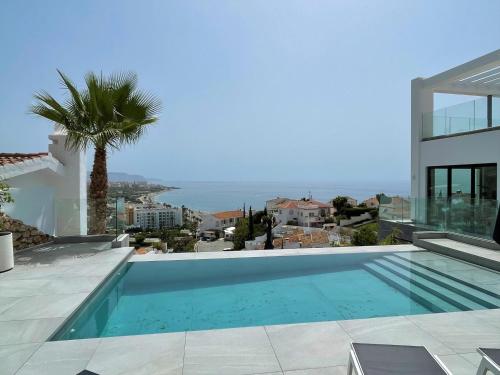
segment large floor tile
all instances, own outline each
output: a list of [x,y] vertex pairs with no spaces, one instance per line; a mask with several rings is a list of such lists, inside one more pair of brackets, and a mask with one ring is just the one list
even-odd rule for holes
[[346,375],[347,373],[347,366],[336,366],[334,367],[329,367],[313,369],[295,370],[289,371],[287,371],[283,374],[288,375]]
[[182,374],[182,370],[185,341],[185,333],[173,333],[169,334],[158,334],[135,336],[129,336],[109,338],[103,338],[87,366],[88,370],[95,372],[101,375],[113,375],[117,374],[124,375],[128,374],[133,375],[177,375]]
[[38,319],[62,317],[66,317],[77,308],[80,303],[87,297],[88,293],[79,293],[75,294],[60,294],[25,297],[6,310],[0,313],[0,321],[33,319]]
[[285,371],[291,370],[306,369],[322,367],[330,367],[347,364],[349,351],[350,339],[343,329],[335,322],[323,322],[321,323],[314,323],[290,325],[284,325],[270,326],[266,327],[269,336],[272,344],[282,368]]
[[0,314],[1,314],[9,309],[21,301],[21,297],[0,297]]
[[470,363],[477,369],[479,366],[482,359],[482,356],[476,351],[477,352],[467,353],[460,354],[461,358],[462,357]]
[[15,266],[13,270],[0,274],[0,283],[5,280],[25,280],[46,279],[69,276],[67,272],[73,268],[69,266],[40,265],[29,265],[24,266],[22,265],[20,266]]
[[228,374],[232,375],[261,373],[281,371],[280,367],[266,333],[263,327],[251,327],[247,328],[187,332],[184,368],[184,375],[201,374]]
[[63,323],[64,318],[52,318],[50,319],[22,320],[6,321],[0,323],[0,345],[7,345],[27,343],[36,343],[43,342],[48,339],[51,334]]
[[453,375],[471,375],[476,373],[477,368],[464,358],[459,355],[448,355],[444,356],[438,356],[443,362],[448,369],[450,370]]
[[52,280],[47,283],[43,291],[43,294],[70,294],[75,293],[90,292],[94,290],[99,284],[103,280],[103,276],[86,276],[88,277],[83,277],[61,278]]
[[44,290],[45,286],[50,282],[46,279],[37,279],[33,280],[0,280],[0,298],[7,297],[23,297],[44,294]]
[[0,346],[0,374],[5,375],[10,375],[15,373],[30,357],[35,351],[39,348],[40,344],[21,344],[19,345],[14,345]]
[[457,353],[467,353],[474,352],[477,347],[500,347],[500,329],[488,323],[484,320],[470,312],[421,315],[408,317],[408,319],[433,336]]
[[85,369],[90,359],[94,353],[99,343],[100,339],[90,339],[86,340],[74,340],[68,341],[48,342],[42,345],[22,367],[16,375],[57,375],[76,374]]
[[432,354],[442,354],[446,355],[455,353],[441,342],[409,320],[404,317],[389,317],[387,318],[364,319],[356,320],[339,321],[340,326],[348,333],[355,342],[379,344],[410,345],[425,346]]
[[100,276],[102,277],[107,275],[116,268],[119,262],[109,262],[93,264],[86,264],[76,269],[72,269],[69,273],[74,277],[95,277]]

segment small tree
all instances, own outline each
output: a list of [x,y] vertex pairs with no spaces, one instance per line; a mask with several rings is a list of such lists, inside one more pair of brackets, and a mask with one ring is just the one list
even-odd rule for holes
[[0,211],[6,203],[10,203],[14,202],[14,201],[11,194],[9,190],[10,188],[6,183],[2,182],[0,182]]
[[378,237],[377,234],[372,228],[368,227],[363,227],[353,233],[352,240],[352,244],[356,246],[363,246],[376,245],[378,241]]
[[237,222],[235,228],[233,240],[234,250],[241,250],[245,248],[245,242],[248,238],[248,218],[243,218]]
[[253,215],[251,206],[249,207],[248,222],[248,240],[253,240],[255,239],[254,232],[254,226]]
[[10,203],[14,202],[14,200],[9,190],[10,188],[6,183],[2,182],[0,182],[0,230],[3,226],[3,221],[1,217],[2,208],[6,203]]
[[402,232],[401,231],[399,228],[395,227],[396,228],[393,228],[390,234],[381,241],[381,244],[384,245],[393,245],[400,244],[401,242],[399,239],[401,235]]
[[266,225],[266,236],[265,249],[272,249],[274,248],[272,238],[272,231],[273,219],[272,217],[268,215],[269,216],[264,216],[262,219],[263,221]]
[[345,209],[346,208],[351,207],[349,206],[347,197],[343,196],[338,196],[332,200],[332,204],[335,208],[337,212],[335,213],[339,214],[342,214]]

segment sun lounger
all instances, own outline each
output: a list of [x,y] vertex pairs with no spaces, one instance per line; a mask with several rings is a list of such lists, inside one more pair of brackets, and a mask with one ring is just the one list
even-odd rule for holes
[[389,345],[353,343],[351,346],[350,357],[348,365],[348,375],[352,375],[354,370],[355,375],[451,375],[451,373],[437,357],[430,354],[425,347],[420,346]]
[[481,353],[482,359],[478,370],[476,375],[487,375],[488,371],[492,374],[496,375],[500,375],[500,349],[482,348],[478,348],[477,350],[480,355]]

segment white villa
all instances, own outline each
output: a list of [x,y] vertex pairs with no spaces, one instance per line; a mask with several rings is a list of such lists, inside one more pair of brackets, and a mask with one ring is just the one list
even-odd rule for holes
[[296,222],[298,226],[311,227],[321,227],[328,216],[329,216],[332,205],[309,199],[311,200],[288,200],[276,206],[276,211],[274,214],[278,224],[286,224],[289,222]]
[[84,152],[70,151],[65,148],[66,135],[58,131],[48,137],[51,141],[48,147],[48,152],[30,153],[0,153],[0,179],[6,182],[10,187],[10,191],[15,200],[15,204],[6,204],[5,213],[14,218],[21,220],[26,224],[37,228],[47,234],[56,236],[87,235],[87,208],[86,161]]
[[201,221],[198,227],[198,235],[202,235],[206,231],[217,231],[222,232],[226,229],[230,227],[234,227],[239,220],[243,217],[243,210],[233,210],[231,211],[224,211],[212,213],[206,213],[202,214]]

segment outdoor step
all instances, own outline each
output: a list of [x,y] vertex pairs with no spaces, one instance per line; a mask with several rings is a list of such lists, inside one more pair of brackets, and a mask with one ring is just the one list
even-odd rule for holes
[[[416,261],[403,256],[399,254],[394,254],[394,256],[407,261],[411,263],[422,267],[455,281],[462,283],[467,286],[482,292],[483,293],[491,296],[500,299],[500,294],[493,292],[482,287],[478,285],[462,279],[460,277],[449,275],[451,274],[438,270],[434,269],[431,267]],[[458,259],[454,261],[459,261]]]
[[380,259],[372,261],[376,264],[396,274],[400,277],[423,289],[456,306],[462,310],[469,310],[484,309],[486,306],[481,305],[458,294],[447,288],[443,287],[409,271],[408,270],[386,260]]
[[490,308],[496,308],[500,307],[500,296],[494,293],[464,282],[457,278],[414,261],[398,256],[391,255],[389,256],[384,256],[383,258],[433,282],[451,290],[484,306]]
[[460,309],[435,295],[415,285],[411,284],[406,280],[372,262],[367,262],[364,266],[366,270],[396,289],[412,298],[414,300],[427,308],[433,312],[447,312],[460,311]]

